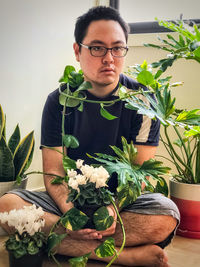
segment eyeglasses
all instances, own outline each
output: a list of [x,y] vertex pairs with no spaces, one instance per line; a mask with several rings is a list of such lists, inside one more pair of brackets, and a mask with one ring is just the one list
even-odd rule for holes
[[128,49],[128,47],[118,46],[110,48],[109,48],[102,46],[88,46],[81,43],[79,43],[81,46],[90,50],[90,54],[95,57],[102,57],[106,55],[109,49],[111,51],[111,55],[114,57],[119,57],[117,58],[124,57],[125,57],[127,53]]

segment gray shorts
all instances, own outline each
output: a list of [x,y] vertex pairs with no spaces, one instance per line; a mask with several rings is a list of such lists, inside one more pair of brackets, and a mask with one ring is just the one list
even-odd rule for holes
[[[180,214],[178,209],[174,202],[170,199],[166,197],[159,193],[145,193],[138,197],[136,201],[122,210],[141,214],[154,215],[166,215],[171,216],[177,219],[177,227],[180,221]],[[17,189],[7,192],[9,193],[15,194],[23,199],[28,202],[34,204],[39,207],[42,207],[45,212],[48,212],[59,216],[63,215],[56,204],[46,191],[42,192],[38,192],[21,189]],[[167,239],[157,245],[163,248],[170,243],[175,233],[176,228]]]

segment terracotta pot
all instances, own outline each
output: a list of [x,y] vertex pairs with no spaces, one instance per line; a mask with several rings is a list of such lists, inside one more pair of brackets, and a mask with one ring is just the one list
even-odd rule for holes
[[181,221],[179,226],[177,230],[177,235],[196,239],[200,239],[200,184],[187,184],[178,182],[172,178],[169,182],[170,190],[170,198],[175,202],[179,209],[181,216]]
[[34,255],[25,255],[20,258],[16,259],[13,254],[13,253],[9,251],[9,267],[21,267],[25,266],[30,267],[42,267],[43,258],[44,256],[44,252],[42,251]]

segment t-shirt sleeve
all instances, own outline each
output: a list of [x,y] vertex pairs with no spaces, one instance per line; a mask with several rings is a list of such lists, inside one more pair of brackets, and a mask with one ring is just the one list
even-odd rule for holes
[[[142,145],[157,146],[159,145],[160,127],[160,121],[157,119],[152,119],[145,115],[144,115],[137,113],[137,114],[134,118],[131,129],[131,138],[135,144]],[[143,99],[143,101],[145,101],[147,103],[146,99]],[[139,98],[143,98],[143,95],[142,97]]]
[[41,146],[47,146],[51,147],[62,146],[62,107],[59,103],[58,98],[58,93],[55,91],[49,95],[44,106],[42,117],[41,134]]

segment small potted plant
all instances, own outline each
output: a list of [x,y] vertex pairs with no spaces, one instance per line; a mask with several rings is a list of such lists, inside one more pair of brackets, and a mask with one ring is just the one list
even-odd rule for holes
[[9,212],[0,213],[0,220],[2,224],[7,223],[9,227],[13,227],[15,230],[14,234],[9,235],[9,239],[6,241],[5,246],[9,254],[9,266],[12,267],[31,266],[35,267],[35,266],[39,267],[42,266],[43,255],[46,245],[46,238],[45,234],[41,230],[42,226],[43,228],[45,221],[41,218],[44,214],[43,208],[38,208],[34,205],[29,206],[24,206],[24,208],[17,210],[12,210],[8,213]]
[[14,132],[7,142],[6,135],[6,121],[1,104],[0,107],[0,164],[0,197],[6,192],[18,186],[22,183],[21,187],[25,188],[26,184],[25,180],[26,177],[25,172],[29,167],[31,163],[33,155],[34,149],[34,131],[31,132],[25,137],[21,140],[20,134],[20,130],[18,125],[16,126]]
[[[0,197],[7,192],[15,188],[26,188],[27,181],[27,177],[25,173],[31,164],[34,150],[34,131],[31,132],[25,137],[21,140],[20,134],[20,130],[18,125],[16,126],[14,131],[7,142],[6,135],[6,120],[1,104],[0,106]],[[0,235],[4,235],[5,231],[0,227]]]

